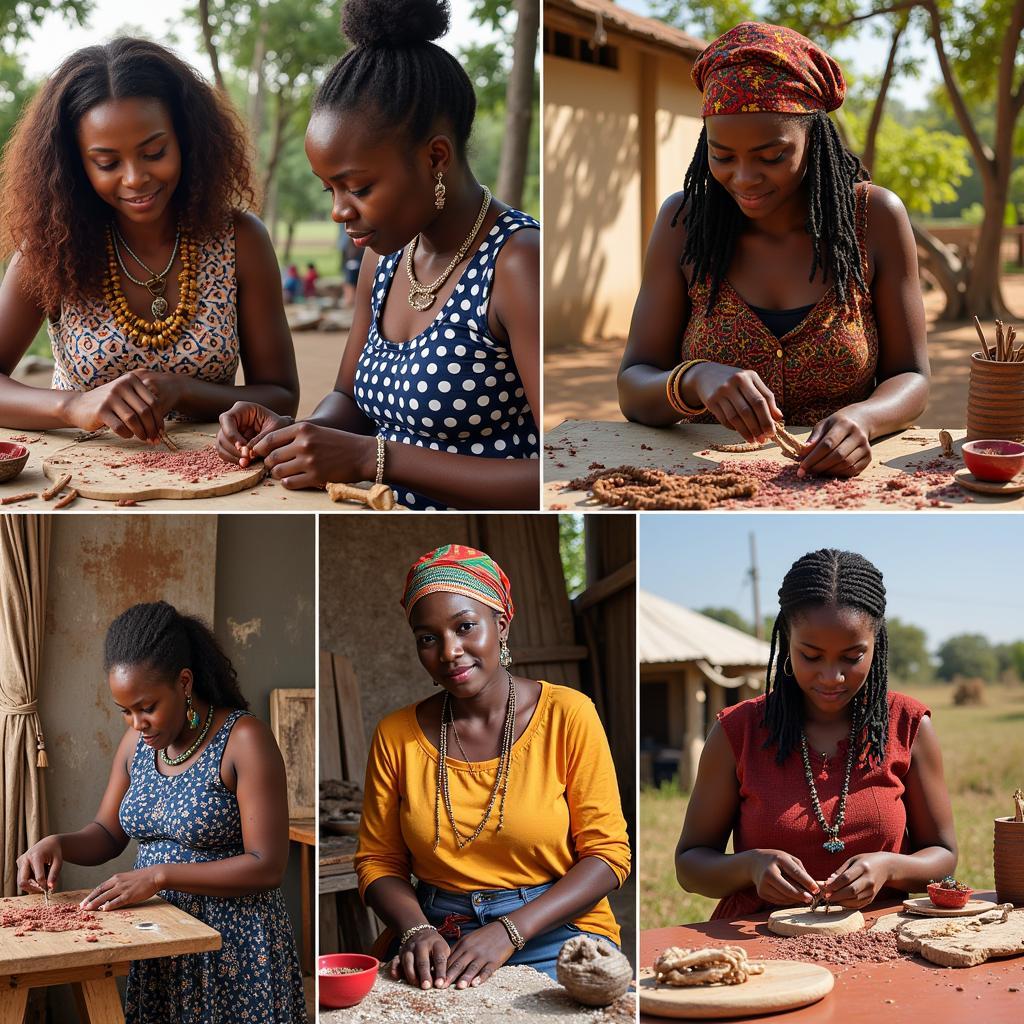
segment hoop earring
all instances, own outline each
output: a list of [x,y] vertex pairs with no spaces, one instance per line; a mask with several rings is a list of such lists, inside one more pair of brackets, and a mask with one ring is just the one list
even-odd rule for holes
[[784,675],[792,677],[794,676],[791,660],[789,654],[787,654],[782,668]]
[[499,640],[499,663],[501,667],[506,669],[510,667],[514,661],[506,639],[503,638]]
[[446,198],[446,188],[442,179],[442,172],[437,172],[437,181],[434,188],[435,204],[436,209],[443,210],[445,206]]
[[186,694],[186,716],[188,724],[194,729],[198,727],[200,720],[199,715],[192,703],[190,694]]

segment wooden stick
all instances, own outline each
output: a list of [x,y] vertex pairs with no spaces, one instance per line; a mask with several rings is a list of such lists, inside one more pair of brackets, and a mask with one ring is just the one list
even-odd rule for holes
[[997,361],[1004,361],[1004,345],[1002,323],[999,319],[995,319],[997,343]]
[[987,359],[991,359],[987,343],[983,329],[977,316],[975,316],[974,321],[980,342],[981,341],[983,358]]
[[159,435],[160,440],[169,451],[176,452],[180,450],[180,448],[170,437],[167,432],[162,430]]
[[70,483],[73,476],[69,473],[60,478],[56,483],[42,492],[41,497],[46,501],[50,501],[66,486]]
[[58,501],[54,504],[54,509],[62,509],[70,505],[78,498],[79,494],[76,489],[72,488]]
[[37,492],[25,492],[19,494],[7,496],[1,499],[0,500],[0,505],[7,505],[16,503],[25,500],[36,498],[39,496]]

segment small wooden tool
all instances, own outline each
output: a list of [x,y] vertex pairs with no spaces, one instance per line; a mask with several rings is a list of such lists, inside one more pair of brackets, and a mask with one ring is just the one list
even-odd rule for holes
[[361,503],[374,510],[383,511],[392,510],[395,506],[394,494],[390,486],[383,484],[375,484],[368,489],[340,483],[328,483],[326,486],[327,492],[332,501],[352,500]]

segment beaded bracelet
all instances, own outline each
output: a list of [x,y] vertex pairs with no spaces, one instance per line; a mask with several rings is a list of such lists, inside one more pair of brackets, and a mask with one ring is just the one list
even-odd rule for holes
[[379,485],[383,483],[385,455],[385,440],[382,434],[378,434],[376,438],[376,472],[374,484]]
[[678,365],[670,372],[666,382],[666,397],[671,407],[681,415],[696,416],[706,411],[706,406],[696,407],[689,406],[683,398],[681,387],[682,378],[689,369],[700,363],[709,362],[705,359],[693,359]]
[[435,925],[427,923],[422,923],[409,928],[403,933],[399,942],[399,950],[403,950],[407,942],[412,936],[420,931],[428,929],[437,930]]
[[523,937],[514,923],[508,916],[502,915],[496,919],[501,922],[507,931],[510,940],[517,951],[521,951],[525,947],[526,941]]

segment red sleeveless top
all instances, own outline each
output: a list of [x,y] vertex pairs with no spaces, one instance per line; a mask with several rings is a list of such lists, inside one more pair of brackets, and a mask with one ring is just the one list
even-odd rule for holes
[[[704,359],[757,372],[773,394],[789,426],[811,426],[845,406],[866,399],[874,390],[878,359],[878,336],[871,294],[851,279],[845,304],[840,302],[833,284],[798,325],[778,339],[725,278],[722,282],[715,303],[707,313],[709,284],[704,278],[688,288],[692,311],[682,342],[682,360]],[[866,237],[868,184],[855,185],[857,237],[864,280],[869,277]],[[707,412],[682,418],[684,422],[716,423],[714,416]]]
[[[924,704],[907,695],[889,691],[889,729],[885,760],[882,765],[853,764],[844,822],[839,835],[846,849],[832,854],[822,848],[826,838],[814,814],[799,748],[793,751],[781,767],[775,763],[776,746],[763,747],[769,732],[762,726],[765,698],[764,694],[720,711],[717,717],[734,752],[741,801],[733,827],[734,852],[758,848],[779,849],[799,858],[812,877],[823,881],[852,855],[878,851],[910,853],[903,783],[910,764],[912,748],[922,717],[931,713]],[[821,754],[809,752],[821,808],[827,822],[833,823],[839,799],[849,741],[844,739],[826,765]],[[742,917],[768,909],[751,886],[721,900],[711,920]]]

